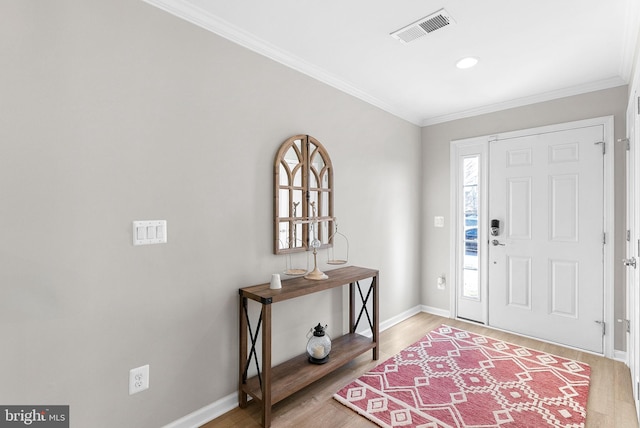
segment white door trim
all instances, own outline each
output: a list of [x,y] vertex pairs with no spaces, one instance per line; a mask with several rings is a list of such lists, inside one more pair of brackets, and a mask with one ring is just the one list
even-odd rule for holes
[[[605,141],[604,172],[604,228],[606,236],[606,241],[604,247],[604,317],[607,326],[604,341],[604,356],[614,358],[614,330],[615,326],[614,307],[614,270],[615,264],[614,249],[615,214],[614,197],[615,193],[614,178],[614,162],[615,156],[614,133],[614,116],[607,116],[563,123],[515,131],[451,141],[450,169],[452,174],[450,200],[450,218],[455,219],[457,206],[456,199],[457,188],[453,176],[456,172],[457,157],[455,147],[461,145],[477,144],[483,140],[487,145],[490,139],[501,139],[522,137],[527,135],[559,131],[590,126],[603,125]],[[450,235],[450,269],[449,276],[453,282],[450,288],[450,300],[451,316],[456,319],[457,315],[456,295],[458,291],[456,277],[457,268],[456,259],[457,232],[453,226]],[[483,265],[484,273],[488,270],[486,265]],[[487,218],[488,212],[485,211],[483,217]],[[488,210],[488,205],[484,208]]]
[[[629,147],[627,154],[627,199],[626,203],[627,213],[626,229],[629,234],[626,251],[625,258],[635,258],[637,263],[640,256],[640,209],[640,198],[637,193],[640,188],[640,151],[638,146],[640,139],[640,101],[638,93],[634,87],[630,94],[627,110],[627,135]],[[638,327],[638,318],[640,314],[640,298],[637,285],[640,284],[640,276],[637,269],[625,267],[626,280],[627,312],[626,317],[629,323],[629,331],[627,335],[627,342],[626,363],[630,370],[632,381],[632,386],[636,415],[640,414],[639,400],[640,374],[640,337]]]

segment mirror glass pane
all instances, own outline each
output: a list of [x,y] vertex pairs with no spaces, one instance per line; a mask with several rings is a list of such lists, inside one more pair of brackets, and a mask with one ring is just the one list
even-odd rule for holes
[[327,244],[330,235],[329,228],[329,223],[328,221],[324,221],[320,223],[320,238],[319,238],[323,244]]
[[321,172],[325,165],[324,159],[323,159],[321,154],[320,153],[316,151],[311,162],[311,167],[317,171],[319,173]]
[[302,200],[303,202],[303,191],[301,190],[294,190],[293,193],[292,210],[291,217],[303,217]]
[[294,167],[292,172],[293,176],[293,186],[300,187],[302,186],[302,171],[301,164],[299,164]]
[[289,217],[289,190],[287,189],[280,189],[279,192],[279,209],[280,217],[284,218]]
[[293,235],[291,241],[290,247],[293,248],[302,248],[304,247],[303,242],[303,224],[298,223],[294,225],[293,231]]
[[320,211],[319,215],[322,216],[329,216],[329,193],[325,191],[326,192],[320,192],[321,196]]
[[287,186],[290,185],[290,178],[288,170],[285,167],[283,162],[281,162],[279,170],[279,185],[283,186]]
[[309,174],[309,187],[313,189],[318,187],[318,182],[316,172],[313,170],[311,170]]
[[325,170],[322,174],[320,178],[321,183],[321,187],[327,189],[329,188],[328,176],[329,176],[328,170]]
[[289,247],[289,223],[287,222],[280,222],[279,225],[279,237],[278,244],[280,249],[288,249]]
[[308,213],[309,217],[314,215],[313,208],[311,202],[314,202],[315,208],[315,215],[317,216],[319,215],[318,208],[319,210],[318,199],[318,192],[314,191],[310,191],[309,194],[309,200]]

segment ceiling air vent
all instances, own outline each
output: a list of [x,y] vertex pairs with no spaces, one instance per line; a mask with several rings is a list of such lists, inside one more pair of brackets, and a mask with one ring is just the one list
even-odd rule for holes
[[427,34],[449,25],[456,23],[445,9],[440,9],[440,10],[411,24],[408,25],[390,34],[393,37],[405,43],[408,43],[417,39]]

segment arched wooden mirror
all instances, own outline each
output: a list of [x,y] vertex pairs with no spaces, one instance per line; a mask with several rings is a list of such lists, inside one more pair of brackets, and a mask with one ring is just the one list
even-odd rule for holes
[[333,232],[334,222],[333,193],[333,170],[330,158],[325,148],[313,137],[306,135],[296,135],[286,140],[281,146],[275,158],[274,173],[274,254],[282,254],[309,250],[314,239],[319,240],[322,248],[330,245],[329,239]]

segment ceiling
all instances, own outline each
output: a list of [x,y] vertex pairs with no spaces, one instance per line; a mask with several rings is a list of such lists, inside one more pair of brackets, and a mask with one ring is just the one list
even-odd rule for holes
[[[621,85],[629,83],[640,22],[640,3],[636,0],[543,0],[529,1],[495,0],[474,1],[464,0],[350,0],[346,1],[262,0],[144,0],[149,3],[361,99],[395,115],[422,126]],[[443,8],[451,16],[452,23],[405,44],[389,35],[393,32]],[[454,63],[466,56],[479,57],[479,63],[471,69],[457,69]]]

